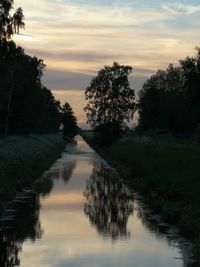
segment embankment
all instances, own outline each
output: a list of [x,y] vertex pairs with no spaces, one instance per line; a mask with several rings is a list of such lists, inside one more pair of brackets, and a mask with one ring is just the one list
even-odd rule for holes
[[42,172],[49,168],[54,161],[58,158],[66,143],[62,138],[61,134],[52,134],[50,135],[41,135],[19,136],[13,136],[5,138],[0,138],[0,212],[2,211],[6,204],[10,201],[15,198],[16,194],[26,187],[30,186],[34,180],[38,179]]
[[[101,149],[97,148],[98,152],[113,166],[120,172],[123,179],[129,186],[141,193],[144,197],[146,202],[151,208],[153,212],[162,216],[163,220],[179,227],[180,233],[191,240],[194,245],[194,254],[197,262],[193,266],[200,266],[200,146],[195,144],[186,143],[154,141],[144,138],[137,139],[131,138],[124,138],[119,141],[107,149]],[[87,142],[94,146],[92,135],[83,135]]]

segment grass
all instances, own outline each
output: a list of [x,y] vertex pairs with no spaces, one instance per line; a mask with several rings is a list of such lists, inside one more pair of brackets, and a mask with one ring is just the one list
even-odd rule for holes
[[199,162],[200,156],[200,146],[196,146],[188,144],[182,144],[159,142],[143,140],[126,139],[119,142],[111,147],[108,151],[108,156],[117,163],[122,164],[127,164],[133,176],[139,176],[149,178],[157,184],[172,186],[181,193],[192,203],[200,203],[200,166]]
[[[165,221],[177,225],[183,235],[192,240],[194,247],[194,254],[196,261],[193,266],[200,266],[200,163],[200,145],[196,145],[191,143],[179,143],[175,141],[167,142],[155,141],[145,138],[123,138],[109,148],[105,149],[97,148],[98,152],[118,170],[126,183],[135,190],[139,191],[144,196],[146,201],[151,207],[154,212],[161,215]],[[92,135],[82,134],[86,141],[95,147]]]
[[66,141],[64,142],[60,134],[52,134],[50,135],[39,135],[21,136],[19,137],[13,136],[5,138],[0,138],[0,211],[2,211],[5,205],[16,196],[16,194],[26,187],[30,186],[34,180],[38,179],[42,172],[49,168],[50,166],[56,159],[60,154],[65,145]]

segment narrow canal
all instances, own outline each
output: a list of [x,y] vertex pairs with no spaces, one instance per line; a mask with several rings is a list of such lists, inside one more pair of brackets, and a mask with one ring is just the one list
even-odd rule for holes
[[186,266],[184,251],[177,240],[164,233],[170,230],[164,225],[156,226],[151,217],[143,214],[143,209],[139,201],[135,199],[135,195],[122,183],[115,171],[106,164],[102,158],[89,147],[81,137],[77,137],[77,144],[68,144],[61,158],[44,174],[40,183],[36,183],[34,190],[26,190],[18,197],[13,205],[9,208],[1,219],[0,240],[0,266],[7,267],[19,266],[24,267],[148,267],[181,267]]

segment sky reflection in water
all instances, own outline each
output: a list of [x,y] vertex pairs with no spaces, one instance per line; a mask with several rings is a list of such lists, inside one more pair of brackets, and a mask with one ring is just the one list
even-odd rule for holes
[[[113,172],[102,164],[102,159],[89,148],[81,138],[78,138],[78,146],[72,144],[67,146],[67,153],[63,153],[62,158],[56,162],[49,171],[45,173],[44,177],[48,178],[46,184],[40,185],[40,199],[37,197],[36,205],[32,205],[33,212],[32,213],[29,204],[26,211],[33,215],[29,216],[24,211],[24,216],[15,226],[10,237],[7,235],[10,242],[7,248],[9,247],[13,238],[14,243],[18,245],[18,249],[14,250],[16,255],[15,260],[20,262],[21,267],[103,267],[122,267],[167,267],[171,266],[176,267],[184,267],[183,262],[180,258],[182,257],[177,248],[170,247],[166,237],[160,233],[155,233],[145,225],[145,221],[140,218],[137,204],[125,186],[120,182],[113,178]],[[3,254],[1,249],[1,258],[4,254],[4,259],[1,266],[5,266],[6,253]],[[9,267],[14,267],[13,261],[11,261]],[[21,223],[21,232],[19,232],[19,222]],[[21,236],[17,238],[16,232]],[[30,217],[33,220],[25,220]],[[22,252],[20,252],[22,242]]]

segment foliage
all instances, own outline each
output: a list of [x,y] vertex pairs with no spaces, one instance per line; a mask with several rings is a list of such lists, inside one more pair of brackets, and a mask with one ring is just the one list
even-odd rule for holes
[[196,132],[195,135],[195,141],[198,143],[200,143],[200,122],[197,126]]
[[128,75],[132,72],[132,67],[128,66],[120,65],[118,63],[114,62],[112,66],[106,66],[98,72],[98,74],[91,82],[90,86],[86,88],[85,95],[88,103],[84,110],[85,110],[87,116],[88,122],[99,138],[98,141],[102,140],[102,144],[106,145],[111,143],[122,135],[125,124],[125,121],[129,121],[132,117],[134,112],[135,104],[135,98],[134,91],[130,87],[128,79]]
[[64,147],[65,143],[59,134],[54,134],[50,135],[32,135],[24,137],[20,137],[14,136],[0,139],[0,203],[1,203],[0,210],[5,203],[10,200],[14,198],[17,192],[21,191],[25,187],[30,186],[34,179],[38,179],[42,172],[47,169],[58,156],[59,156],[60,152]]
[[200,48],[196,48],[197,53],[195,58],[188,57],[179,61],[179,66],[175,67],[171,63],[166,70],[160,70],[155,74],[144,84],[143,88],[139,93],[139,101],[138,108],[140,116],[138,129],[145,131],[155,128],[167,129],[174,133],[194,133],[200,120]]
[[7,49],[9,46],[7,57],[5,57],[6,53],[2,52],[0,56],[0,76],[2,87],[0,93],[0,119],[1,123],[0,128],[0,134],[19,134],[40,133],[57,132],[60,125],[60,103],[55,100],[51,92],[40,83],[45,66],[42,60],[37,58],[26,55],[21,47],[17,47],[12,41],[7,43]]
[[19,33],[19,29],[25,27],[24,20],[24,16],[22,8],[18,8],[12,15],[11,12],[13,8],[13,0],[0,0],[0,41],[5,41],[9,40],[14,33]]
[[55,99],[50,90],[49,90],[42,85],[41,81],[45,67],[43,60],[30,56],[25,53],[23,48],[18,46],[12,41],[10,39],[14,33],[19,33],[19,29],[24,26],[24,17],[22,9],[20,8],[11,16],[11,10],[13,7],[13,1],[4,0],[0,0],[0,79],[1,83],[0,98],[0,135],[9,135],[37,133],[51,133],[58,132],[61,122],[61,109],[60,102]]
[[61,120],[64,128],[63,131],[63,136],[64,138],[71,137],[71,138],[75,136],[78,132],[77,120],[71,107],[69,103],[65,102],[61,109]]

